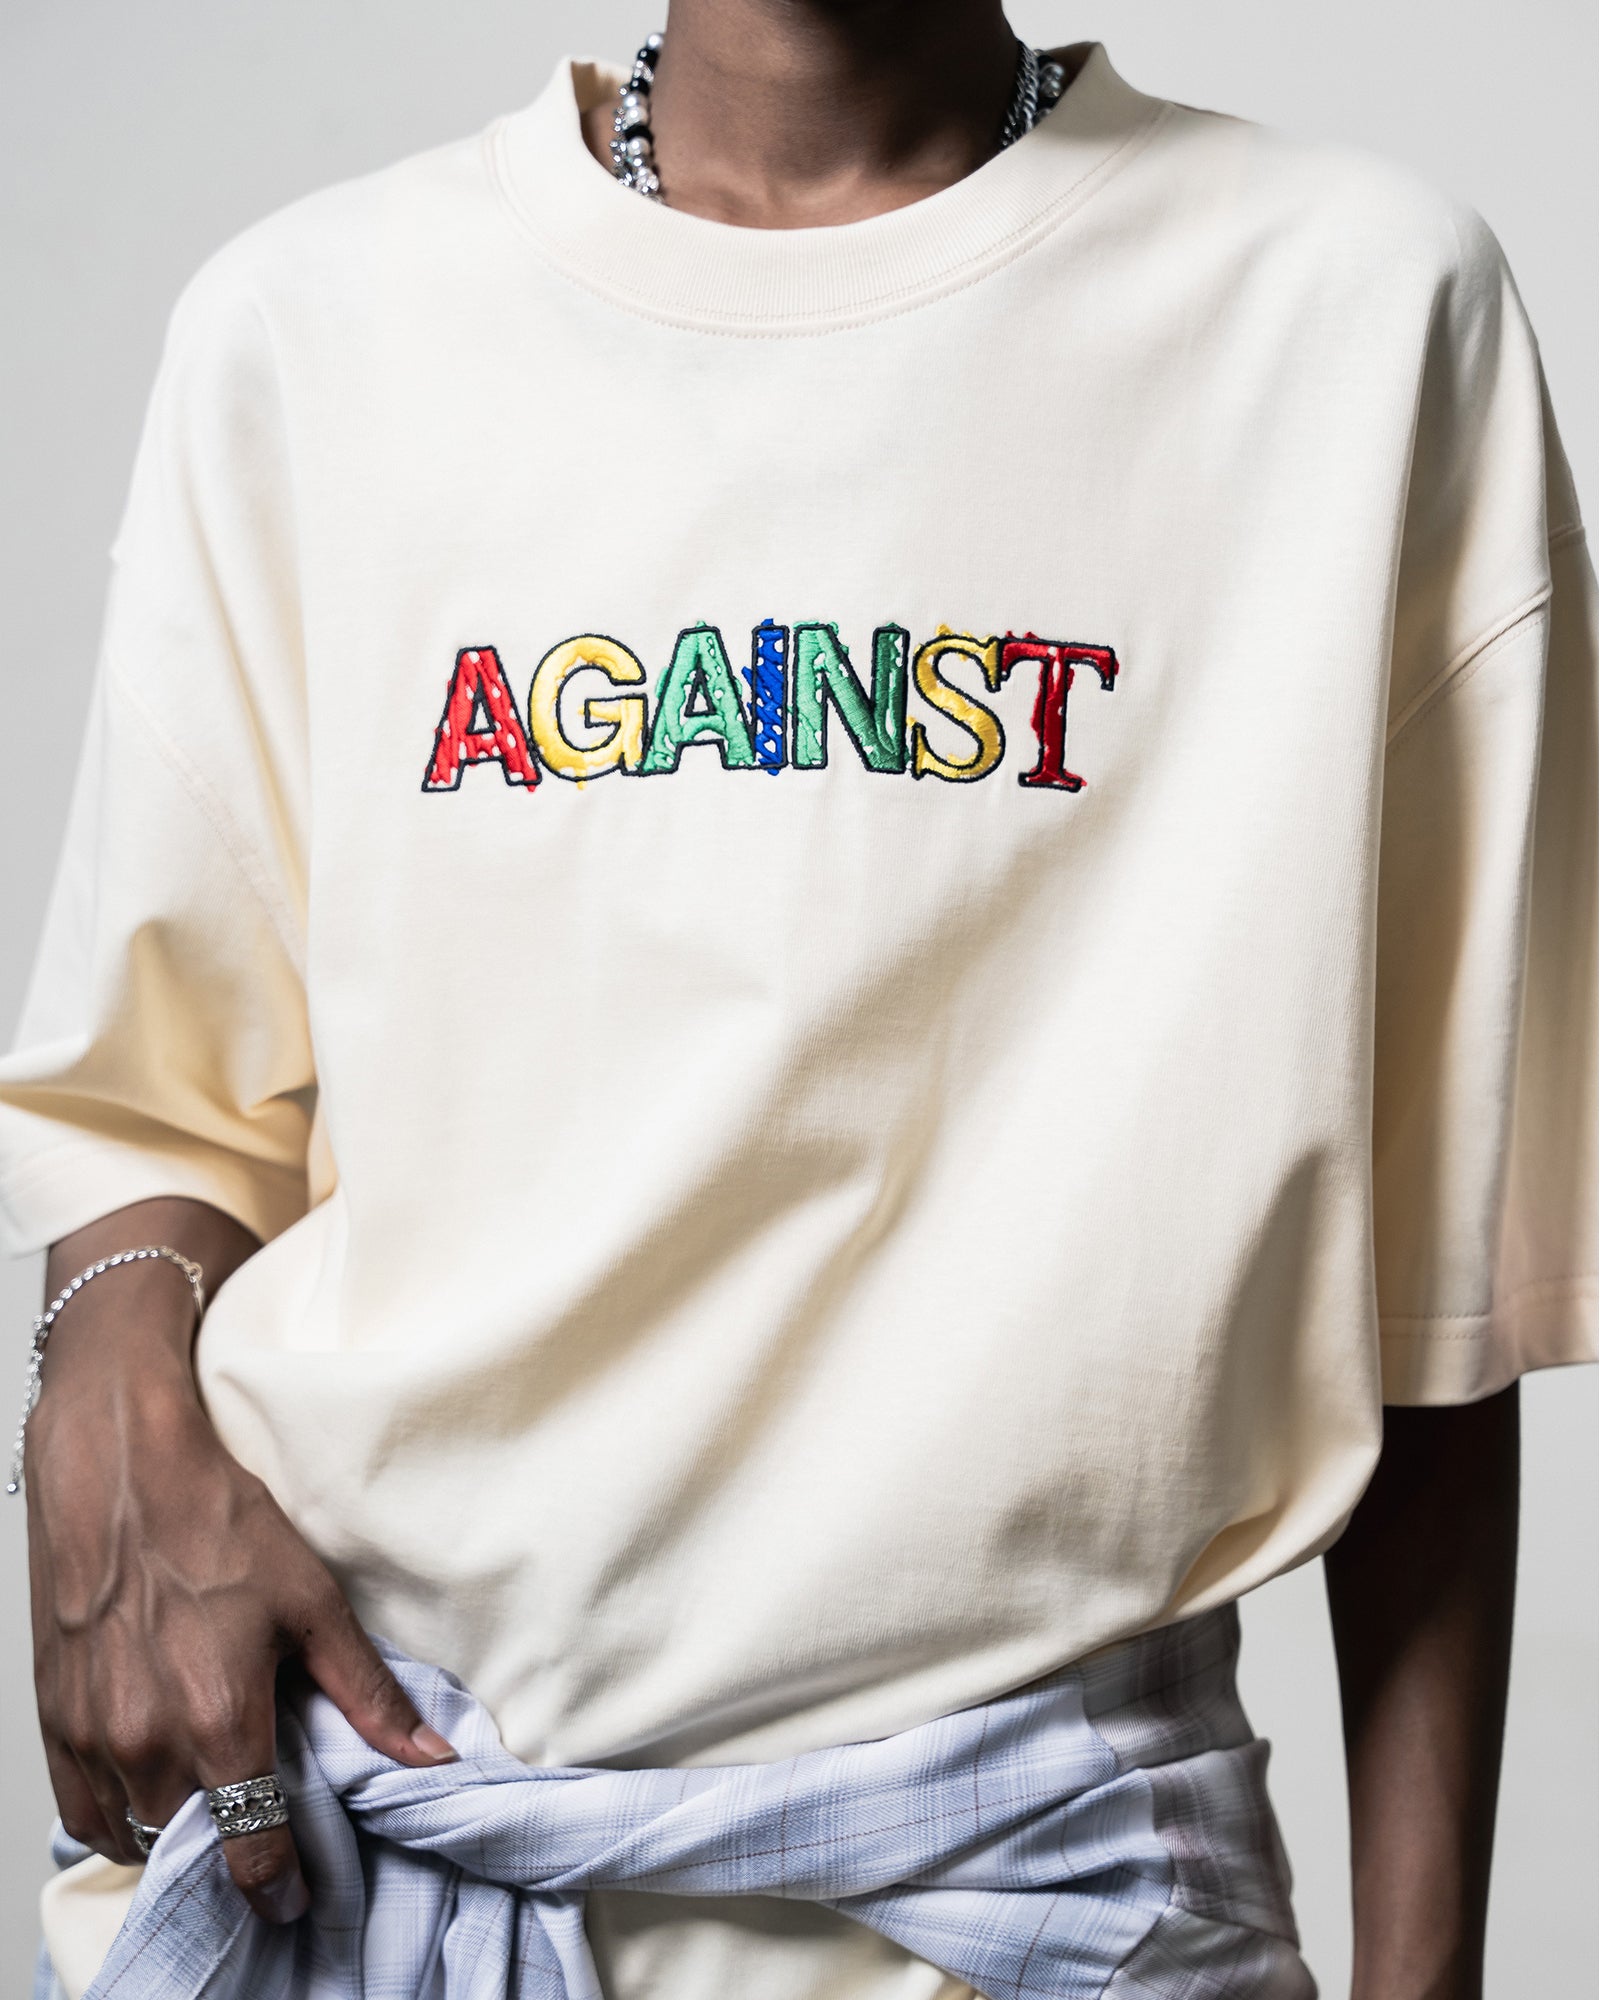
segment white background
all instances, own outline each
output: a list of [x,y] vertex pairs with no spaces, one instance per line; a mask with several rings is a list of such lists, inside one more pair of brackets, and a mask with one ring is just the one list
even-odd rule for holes
[[[181,285],[211,250],[254,218],[313,188],[467,132],[535,95],[561,51],[622,58],[660,18],[656,6],[562,0],[0,0],[0,771],[0,1034],[14,1021],[54,857],[103,600],[107,556],[166,314]],[[1093,8],[1015,0],[1013,24],[1039,45],[1102,38],[1122,74],[1143,90],[1258,118],[1300,134],[1342,138],[1405,160],[1480,208],[1504,243],[1537,331],[1587,521],[1595,522],[1595,14],[1590,0],[1352,0],[1334,8],[1269,0],[1119,0]],[[1591,2000],[1595,1992],[1595,1382],[1568,1370],[1527,1383],[1524,1561],[1490,1941],[1489,2000]],[[1245,1695],[1257,1727],[1274,1741],[1274,1788],[1296,1872],[1307,1955],[1330,1997],[1347,1990],[1346,1839],[1337,1704],[1319,1564],[1259,1591],[1246,1605]],[[0,1499],[0,2000],[23,2000],[50,1806],[31,1710],[21,1505]],[[17,1391],[39,1272],[0,1265],[0,1391]]]

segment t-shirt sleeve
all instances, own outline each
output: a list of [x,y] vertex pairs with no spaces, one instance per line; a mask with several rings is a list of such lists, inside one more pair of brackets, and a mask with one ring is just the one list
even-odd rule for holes
[[1466,219],[1462,258],[1440,303],[1419,412],[1398,593],[1380,844],[1374,1076],[1374,1229],[1384,1397],[1393,1404],[1453,1404],[1491,1395],[1530,1369],[1595,1358],[1596,852],[1596,581],[1535,344],[1498,246],[1477,218]]
[[272,341],[249,299],[224,264],[201,273],[173,314],[113,558],[107,613],[61,859],[13,1051],[0,1062],[0,1249],[25,1253],[136,1199],[175,1195],[208,1200],[268,1239],[304,1212],[315,1089],[304,989],[304,720],[291,491]]

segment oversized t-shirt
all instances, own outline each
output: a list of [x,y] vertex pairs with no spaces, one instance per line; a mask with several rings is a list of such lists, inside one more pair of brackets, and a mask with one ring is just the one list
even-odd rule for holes
[[[465,1677],[525,1759],[618,1764],[745,1760],[894,1731],[1250,1589],[1333,1539],[1375,1463],[1382,1402],[1457,1403],[1593,1349],[1594,578],[1527,319],[1484,222],[1387,164],[1139,94],[1093,45],[1042,125],[948,190],[869,221],[789,231],[745,230],[642,201],[585,150],[578,116],[620,73],[564,60],[538,101],[477,137],[297,204],[222,250],[178,305],[138,458],[62,870],[16,1050],[0,1071],[5,1241],[25,1251],[142,1196],[200,1197],[267,1239],[210,1304],[197,1354],[215,1424],[342,1578],[366,1624]],[[617,1996],[924,2000],[949,1982],[833,1914],[599,1896],[591,1926]]]

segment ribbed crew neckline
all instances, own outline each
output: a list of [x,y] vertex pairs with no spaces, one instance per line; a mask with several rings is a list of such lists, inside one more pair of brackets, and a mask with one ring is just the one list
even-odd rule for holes
[[1066,63],[1082,62],[1058,104],[1030,133],[951,186],[886,214],[841,224],[795,229],[763,229],[718,222],[646,200],[617,182],[584,144],[580,113],[619,87],[621,67],[573,56],[561,58],[541,94],[527,108],[498,122],[488,133],[491,167],[502,194],[544,258],[574,281],[634,312],[688,326],[750,335],[820,332],[907,310],[972,281],[1014,257],[1076,210],[1138,150],[1172,106],[1133,89],[1114,71],[1102,43],[1089,43],[1054,52]]

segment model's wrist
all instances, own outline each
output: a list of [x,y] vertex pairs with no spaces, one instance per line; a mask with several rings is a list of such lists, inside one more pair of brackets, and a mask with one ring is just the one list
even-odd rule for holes
[[103,1351],[46,1356],[38,1401],[28,1423],[27,1437],[30,1457],[45,1449],[52,1434],[65,1423],[78,1430],[89,1423],[150,1430],[165,1428],[202,1408],[189,1354],[160,1339],[142,1343],[136,1339],[107,1344]]
[[192,1358],[197,1322],[194,1296],[182,1272],[164,1259],[109,1269],[68,1301],[50,1326],[42,1346],[40,1397],[29,1427],[31,1435],[50,1421],[46,1407],[84,1399],[110,1404],[196,1394]]

